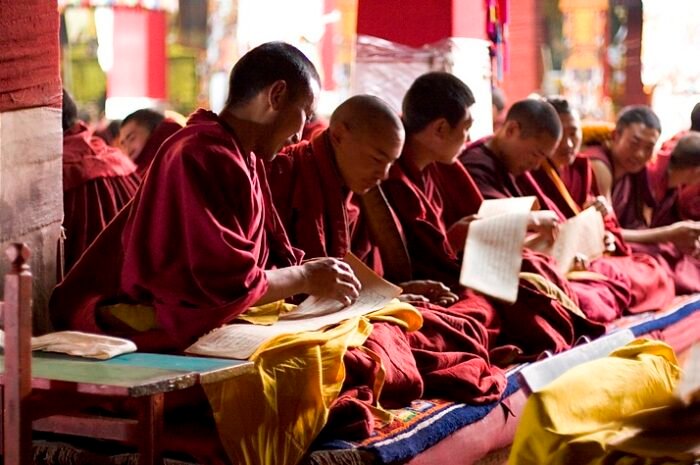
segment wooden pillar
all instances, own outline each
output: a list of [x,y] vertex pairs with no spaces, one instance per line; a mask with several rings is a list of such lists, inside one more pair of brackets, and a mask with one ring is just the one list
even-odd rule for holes
[[[48,298],[56,280],[56,251],[62,215],[62,174],[61,86],[59,70],[59,16],[56,0],[0,0],[0,99],[0,249],[4,250],[10,242],[26,242],[33,251],[31,264],[34,274],[34,315],[35,331],[44,332],[50,327],[47,309]],[[3,259],[0,263],[0,273],[5,273],[8,268]]]

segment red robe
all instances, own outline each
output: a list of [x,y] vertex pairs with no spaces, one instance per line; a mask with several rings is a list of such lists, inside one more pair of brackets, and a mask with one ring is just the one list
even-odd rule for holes
[[[607,265],[620,274],[627,277],[632,295],[628,312],[635,313],[659,309],[671,302],[675,295],[675,288],[672,278],[661,264],[649,254],[634,253],[621,236],[619,227],[613,213],[606,218],[606,229],[616,235],[616,248],[614,256],[601,257],[593,262],[592,267],[598,271],[603,271],[606,276],[610,274],[604,271]],[[525,192],[538,197],[539,201],[558,213],[562,219],[570,218],[582,210],[583,204],[597,195],[597,188],[589,159],[582,157],[577,157],[572,165],[568,166],[561,172],[562,176],[557,182],[558,173],[549,161],[540,169],[520,178],[519,183]],[[560,188],[571,195],[572,206]],[[532,188],[534,182],[537,189]],[[572,186],[571,190],[566,188]]]
[[[401,349],[403,343],[394,330],[385,329],[371,335],[366,346],[383,346],[389,360],[383,361],[388,373],[385,383],[386,402],[390,397],[402,403],[419,397],[420,392],[416,391],[415,376],[420,382],[420,388],[430,395],[437,395],[456,400],[478,403],[496,401],[505,387],[505,377],[499,369],[490,366],[488,356],[488,337],[480,320],[466,311],[472,305],[476,311],[483,312],[481,299],[463,305],[461,313],[456,305],[449,309],[424,304],[419,305],[425,323],[421,330],[404,335],[410,354]],[[361,220],[362,214],[355,203],[348,209],[348,193],[335,165],[334,156],[326,130],[310,140],[291,147],[277,157],[267,168],[273,197],[294,245],[303,248],[307,257],[326,256],[342,257],[350,248],[355,254],[357,244],[365,251],[373,247]],[[352,351],[346,359],[352,373],[357,361],[367,358]],[[386,340],[390,333],[391,341],[383,343],[374,339],[380,337]],[[398,345],[398,349],[389,351],[389,345]],[[400,383],[387,384],[392,378]],[[359,375],[353,375],[349,380],[357,379]],[[357,370],[362,374],[368,370]]]
[[[682,186],[679,191],[677,202],[678,213],[682,219],[694,220],[696,221],[700,220],[700,183],[688,186]],[[691,131],[681,131],[667,141],[663,143],[656,155],[655,160],[649,164],[649,168],[650,172],[659,172],[667,166],[667,161],[676,145],[681,138]],[[650,181],[652,190],[664,189],[660,177],[650,176]]]
[[133,333],[119,334],[133,338],[142,350],[166,350],[185,347],[206,332],[232,319],[258,300],[268,290],[264,270],[274,258],[276,264],[289,265],[297,262],[298,258],[289,244],[270,200],[264,170],[254,155],[241,153],[233,134],[213,112],[199,110],[191,116],[185,129],[165,142],[152,163],[160,176],[146,177],[135,197],[97,239],[53,293],[49,309],[57,327],[96,332],[119,333],[113,328],[101,328],[94,308],[101,303],[134,302],[153,306],[160,330],[153,333]]
[[[382,184],[382,188],[403,226],[415,278],[441,279],[450,284],[458,283],[461,258],[451,247],[446,237],[448,227],[459,219],[477,211],[481,201],[481,197],[469,175],[460,164],[448,165],[432,164],[420,171],[403,157],[391,168],[389,178]],[[471,305],[470,314],[490,331],[488,341],[490,348],[509,345],[517,346],[525,359],[536,357],[546,350],[561,351],[569,348],[580,334],[600,334],[601,326],[574,317],[555,300],[544,295],[523,279],[520,284],[518,300],[514,305],[493,304],[484,297],[462,288],[461,292],[466,298],[448,310],[458,309],[466,303]],[[557,276],[547,258],[527,251],[523,264],[523,271],[531,271],[545,276],[565,291],[569,291],[567,283]]]
[[119,150],[108,145],[101,138],[93,136],[87,126],[79,122],[64,134],[63,145],[63,174],[64,226],[66,236],[64,247],[64,269],[68,272],[83,252],[119,211],[135,194],[140,180],[133,162]]
[[[583,279],[569,282],[570,286],[576,294],[582,311],[591,319],[595,321],[609,321],[621,315],[624,309],[628,307],[631,299],[629,279],[622,273],[608,266],[599,266],[594,262],[592,266],[593,271],[597,271],[605,275],[608,279],[604,281]],[[517,179],[509,173],[506,167],[485,144],[486,138],[469,145],[460,157],[460,161],[464,164],[486,199],[518,197],[526,195],[520,187]],[[540,198],[544,201],[540,208],[556,210],[556,206],[542,193],[538,192]],[[529,183],[533,190],[539,190],[534,182]],[[529,173],[525,173],[524,177],[529,177]]]
[[165,140],[183,127],[180,124],[170,118],[166,118],[152,131],[143,148],[135,160],[137,167],[137,171],[143,179],[158,150]]
[[[612,190],[612,200],[614,209],[621,226],[627,229],[643,229],[669,225],[678,219],[676,205],[677,189],[668,189],[657,201],[650,187],[648,170],[644,169],[638,173],[624,175],[619,179],[615,180]],[[655,256],[674,280],[677,294],[700,292],[700,260],[684,254],[672,243],[645,244],[641,243],[631,243],[632,250]],[[603,162],[613,174],[613,167],[609,152],[601,147],[591,147],[583,154],[591,159]],[[652,209],[652,221],[648,223],[643,214],[645,206]]]

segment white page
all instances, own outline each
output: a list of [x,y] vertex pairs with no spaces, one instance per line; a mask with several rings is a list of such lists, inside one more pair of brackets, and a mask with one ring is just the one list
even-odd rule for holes
[[559,271],[565,274],[572,268],[575,256],[579,254],[584,255],[587,259],[592,260],[603,255],[605,250],[605,228],[602,216],[594,207],[590,207],[579,214],[571,218],[561,225],[555,242],[547,253],[557,259]]
[[[31,338],[31,350],[34,351],[40,350],[50,352],[64,353],[70,355],[88,358],[103,359],[108,359],[126,353],[135,352],[137,349],[136,345],[130,340],[99,334],[86,333],[75,331],[60,331],[58,332],[48,333],[41,336]],[[4,331],[0,329],[0,346],[4,347]]]
[[519,276],[522,260],[522,249],[525,238],[530,211],[535,201],[535,197],[519,197],[515,198],[487,200],[482,203],[478,213],[479,218],[470,224],[466,242],[460,277],[460,284],[492,297],[511,303],[517,299]]
[[298,312],[299,308],[285,314],[274,325],[259,325],[236,323],[223,326],[205,335],[185,351],[189,353],[239,359],[247,359],[266,341],[279,335],[318,330],[331,325],[337,324],[345,320],[361,316],[384,307],[401,293],[401,289],[385,281],[354,256],[350,255],[344,259],[353,269],[362,286],[358,299],[352,305],[327,313],[339,305],[330,299],[321,299],[311,298],[305,301],[306,305],[298,316],[293,315]]

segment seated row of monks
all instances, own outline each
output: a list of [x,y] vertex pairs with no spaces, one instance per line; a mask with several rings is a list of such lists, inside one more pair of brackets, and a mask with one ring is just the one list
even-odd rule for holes
[[[477,403],[497,400],[507,385],[502,366],[570,348],[580,336],[598,336],[606,330],[604,324],[622,315],[660,309],[678,293],[700,292],[700,262],[697,258],[700,225],[676,217],[678,187],[696,182],[700,157],[700,136],[686,135],[672,152],[654,190],[647,181],[646,163],[661,132],[658,120],[646,106],[623,110],[609,147],[592,147],[589,154],[579,154],[581,127],[577,113],[562,100],[523,100],[512,105],[501,128],[492,136],[465,146],[473,119],[474,96],[465,83],[449,73],[433,72],[417,78],[406,93],[400,118],[382,99],[366,95],[350,97],[331,114],[328,128],[299,143],[303,124],[313,115],[320,87],[318,73],[300,51],[285,43],[267,43],[249,51],[231,71],[228,101],[219,115],[200,108],[189,117],[186,126],[162,141],[134,195],[75,263],[51,296],[50,311],[56,327],[111,334],[131,338],[145,351],[180,351],[209,331],[233,320],[251,307],[306,294],[352,303],[361,286],[343,257],[351,251],[381,274],[387,266],[381,253],[386,242],[372,225],[388,219],[399,232],[411,260],[406,281],[398,284],[423,317],[423,327],[411,333],[389,322],[376,323],[366,345],[379,355],[386,374],[381,399],[372,398],[372,378],[361,374],[367,363],[362,351],[350,350],[346,356],[346,394],[360,404],[401,404],[425,395]],[[542,210],[531,214],[529,229],[552,238],[559,223],[594,204],[605,216],[610,252],[583,265],[591,272],[572,279],[558,271],[553,258],[524,248],[517,302],[507,305],[459,285],[460,264],[467,236],[483,199],[535,195]],[[378,194],[378,184],[392,211],[379,220],[367,199]],[[371,430],[371,417],[361,423]]]

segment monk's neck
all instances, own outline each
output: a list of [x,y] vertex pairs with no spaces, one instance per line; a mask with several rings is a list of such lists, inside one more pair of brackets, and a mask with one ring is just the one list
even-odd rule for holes
[[430,149],[419,137],[413,136],[409,136],[406,141],[401,157],[417,168],[417,170],[421,172],[428,166],[435,161],[433,155],[433,153]]
[[500,142],[495,134],[494,136],[487,140],[484,145],[493,155],[496,159],[505,164],[503,153],[500,146]]
[[245,109],[238,110],[225,107],[218,116],[230,132],[232,132],[241,152],[247,154],[254,152],[259,143],[266,134],[264,125],[255,121],[255,119],[248,115]]
[[682,172],[669,168],[666,173],[667,173],[667,189],[672,189],[677,188],[684,184],[686,181],[685,177]]

